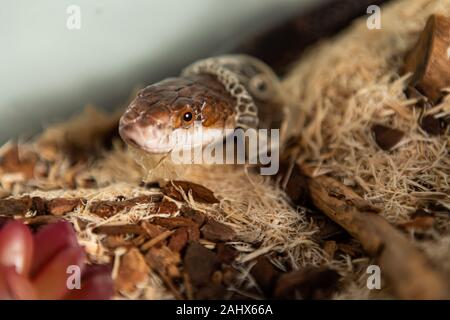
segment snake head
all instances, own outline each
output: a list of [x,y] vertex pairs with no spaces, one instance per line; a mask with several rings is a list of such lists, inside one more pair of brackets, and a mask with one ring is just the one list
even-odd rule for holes
[[173,150],[183,148],[190,148],[215,142],[223,138],[226,129],[234,128],[234,101],[219,82],[213,77],[209,75],[196,75],[191,77],[170,78],[149,86],[141,90],[120,119],[119,132],[123,140],[128,144],[153,154],[167,153]]

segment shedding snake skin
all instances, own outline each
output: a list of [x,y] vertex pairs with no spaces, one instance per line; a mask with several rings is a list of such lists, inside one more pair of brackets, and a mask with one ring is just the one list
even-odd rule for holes
[[178,137],[191,137],[197,134],[195,123],[200,125],[205,136],[203,144],[211,143],[217,136],[207,135],[212,130],[222,132],[224,137],[226,129],[246,128],[280,128],[285,116],[285,104],[281,93],[279,81],[273,71],[266,64],[255,58],[244,55],[225,55],[205,59],[194,63],[184,69],[179,77],[166,79],[142,89],[128,107],[126,111],[120,119],[119,132],[123,140],[129,144],[150,154],[159,154],[169,152],[175,148],[179,140],[171,139],[176,131]]

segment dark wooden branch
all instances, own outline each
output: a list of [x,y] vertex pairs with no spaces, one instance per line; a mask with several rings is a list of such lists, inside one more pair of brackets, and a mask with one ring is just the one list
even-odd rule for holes
[[449,279],[432,267],[430,262],[408,239],[401,231],[392,225],[379,214],[380,210],[335,179],[327,176],[314,177],[314,168],[305,165],[301,166],[294,163],[294,169],[289,171],[283,178],[286,186],[293,185],[288,181],[302,179],[306,180],[308,196],[313,205],[329,218],[338,224],[352,236],[359,241],[364,249],[370,256],[375,258],[381,270],[382,276],[386,279],[399,299],[450,299]]
[[402,299],[449,299],[450,295],[448,286],[449,280],[432,268],[426,257],[397,229],[386,220],[374,211],[373,207],[353,191],[333,178],[324,176],[307,179],[311,200],[322,212],[345,229],[355,238],[359,240],[366,252],[371,256],[376,258],[382,273],[389,281],[398,297]]

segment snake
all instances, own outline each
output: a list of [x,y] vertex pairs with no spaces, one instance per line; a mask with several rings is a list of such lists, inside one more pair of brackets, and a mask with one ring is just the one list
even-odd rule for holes
[[199,133],[194,124],[201,125],[203,137],[200,144],[205,145],[226,137],[226,133],[239,128],[246,129],[280,129],[287,116],[285,98],[282,93],[279,79],[271,68],[260,60],[248,55],[234,54],[206,58],[195,62],[184,68],[178,77],[171,77],[150,85],[140,90],[122,115],[119,122],[119,133],[122,139],[130,146],[151,155],[163,155],[176,148],[182,139],[171,139],[176,132],[178,137],[193,138]]

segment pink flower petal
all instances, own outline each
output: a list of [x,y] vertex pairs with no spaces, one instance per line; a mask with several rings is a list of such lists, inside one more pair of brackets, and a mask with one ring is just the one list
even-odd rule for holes
[[97,265],[95,266],[89,266],[86,271],[83,277],[80,290],[71,290],[65,299],[70,300],[107,300],[111,298],[114,292],[114,285],[113,281],[111,277],[111,271],[109,267]]
[[11,288],[9,288],[8,279],[7,281],[6,273],[4,269],[7,269],[7,267],[1,267],[0,265],[0,300],[12,300],[13,298],[13,293],[11,292]]
[[5,278],[8,289],[13,299],[20,300],[33,300],[37,299],[36,291],[35,290],[31,283],[27,278],[22,275],[17,273],[13,268],[4,268],[0,271]]
[[68,271],[69,266],[78,266],[80,269],[80,277],[84,269],[84,265],[85,255],[84,250],[80,247],[75,248],[68,248],[59,253],[41,268],[39,272],[32,281],[38,293],[39,299],[48,299],[52,300],[57,299],[61,299],[68,291],[68,278],[72,275]]
[[21,274],[27,275],[30,269],[32,260],[33,250],[33,240],[32,235],[28,227],[22,223],[17,221],[13,221],[7,223],[0,231],[0,265],[14,267],[17,272]]
[[58,254],[58,253],[67,248],[75,247],[79,247],[75,233],[71,224],[65,221],[61,221],[53,224],[48,225],[39,230],[34,237],[35,250],[31,274],[33,276],[37,274],[43,266]]

